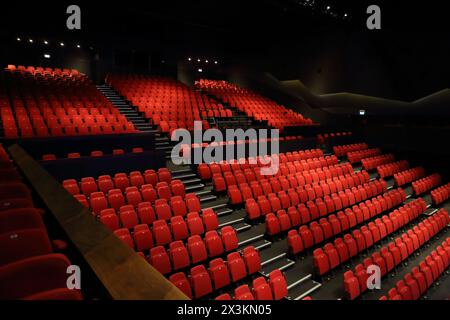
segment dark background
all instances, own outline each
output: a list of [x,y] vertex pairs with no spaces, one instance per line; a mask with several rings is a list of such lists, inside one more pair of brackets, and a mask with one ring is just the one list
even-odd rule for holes
[[[187,62],[187,57],[209,59],[209,64],[190,63],[187,67],[194,71],[202,67],[204,76],[214,77],[223,68],[241,69],[270,72],[280,80],[299,79],[315,94],[349,92],[408,101],[412,101],[447,87],[450,79],[448,17],[444,1],[384,1],[314,0],[314,8],[303,5],[309,0],[201,1],[129,1],[125,2],[87,1],[60,1],[14,2],[3,4],[0,21],[0,36],[2,40],[0,59],[2,65],[11,64],[73,66],[85,72],[98,82],[102,82],[107,71],[149,71],[176,75],[180,61]],[[82,12],[82,31],[69,31],[66,27],[66,7],[71,4],[79,4]],[[382,11],[382,30],[370,31],[366,29],[366,9],[369,4],[378,4]],[[49,60],[43,58],[43,53],[50,53],[53,57]],[[44,39],[51,43],[47,46],[41,44]],[[330,4],[332,14],[324,10]],[[32,44],[27,42],[28,37],[36,41]],[[16,37],[22,37],[22,42],[16,42]],[[219,61],[217,65],[211,64],[215,60]],[[83,47],[77,50],[76,44]],[[58,45],[62,40],[64,47]]]

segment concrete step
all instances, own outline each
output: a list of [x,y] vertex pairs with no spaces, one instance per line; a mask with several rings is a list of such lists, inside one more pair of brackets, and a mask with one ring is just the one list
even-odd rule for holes
[[137,115],[130,115],[128,116],[127,117],[127,118],[133,120],[134,123],[139,124],[148,124],[148,123],[145,119],[141,119],[143,118]]
[[139,114],[135,111],[131,109],[123,110],[119,109],[119,111],[123,114],[135,115],[139,116]]
[[152,129],[143,127],[137,127],[135,128],[142,132],[150,133],[154,133],[154,131]]
[[192,179],[182,180],[185,185],[191,185],[198,184],[202,184],[200,179],[198,178],[190,178]]
[[[217,199],[217,196],[211,194],[209,195],[203,195],[199,196],[199,198],[200,202],[204,202],[213,201]],[[196,193],[197,195],[198,197],[198,193]]]
[[154,131],[151,126],[147,123],[138,123],[134,125],[136,126],[134,127],[149,129]]
[[212,195],[212,191],[210,190],[200,190],[202,191],[197,191],[195,194],[200,197],[201,196],[207,196]]
[[172,177],[175,176],[177,176],[179,174],[183,174],[192,172],[193,171],[189,168],[185,168],[187,169],[175,170],[171,171],[172,173]]
[[115,101],[123,101],[123,99],[119,96],[115,94],[111,94],[104,92],[102,93],[108,98]]
[[142,129],[138,129],[139,131],[148,133],[155,132],[153,130],[149,129],[144,129],[140,128]]
[[[98,86],[97,85],[97,89],[118,109],[121,114],[125,116],[127,120],[131,121],[138,130],[142,132],[151,133],[159,133],[159,131],[154,129],[156,128],[148,122],[148,119],[145,119],[140,112],[113,89],[106,85]],[[162,145],[161,148],[167,148],[167,145]]]
[[172,146],[161,146],[159,147],[155,147],[155,150],[163,150],[170,151],[172,150]]

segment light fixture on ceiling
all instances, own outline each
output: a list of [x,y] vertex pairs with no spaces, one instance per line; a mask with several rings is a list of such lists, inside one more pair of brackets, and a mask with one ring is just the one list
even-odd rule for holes
[[44,58],[49,59],[51,58],[51,55],[49,54],[44,54]]
[[60,42],[60,46],[62,46],[63,48],[64,44],[63,42],[62,42]]
[[42,42],[46,45],[48,45],[48,41],[46,40],[45,40]]
[[198,70],[199,73],[202,73],[203,71],[202,67],[201,69],[200,67]]

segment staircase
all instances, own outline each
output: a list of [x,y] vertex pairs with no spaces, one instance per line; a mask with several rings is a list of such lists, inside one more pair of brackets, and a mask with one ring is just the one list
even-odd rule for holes
[[233,129],[237,128],[246,129],[252,128],[257,130],[260,129],[268,129],[272,128],[267,124],[267,121],[258,121],[251,117],[250,117],[245,113],[241,111],[236,108],[229,105],[214,95],[200,90],[200,92],[206,95],[210,98],[216,101],[224,106],[224,108],[231,110],[233,115],[232,118],[219,119],[215,119],[215,123],[219,129],[226,129],[230,128]]
[[226,107],[232,110],[233,114],[232,118],[216,119],[217,125],[219,129],[226,129],[230,128],[233,129],[237,128],[246,129],[252,128],[256,130],[261,129],[270,129],[266,122],[257,121],[252,118],[247,116],[245,113],[227,106]]
[[149,120],[144,117],[142,113],[138,111],[136,107],[133,106],[121,96],[112,88],[105,84],[103,85],[97,85],[97,88],[128,120],[134,124],[135,128],[142,132],[151,133],[155,133],[155,150],[164,150],[166,153],[166,159],[170,159],[170,154],[172,147],[169,138],[161,133],[154,125],[150,124]]
[[112,88],[105,84],[106,85],[97,85],[97,88],[129,121],[133,123],[136,129],[143,132],[151,132],[156,133],[158,132],[153,125],[151,125],[147,119],[133,106],[122,97]]

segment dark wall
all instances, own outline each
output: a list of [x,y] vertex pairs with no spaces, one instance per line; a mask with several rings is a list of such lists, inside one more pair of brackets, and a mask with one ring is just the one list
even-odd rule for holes
[[288,108],[300,113],[306,117],[313,119],[316,122],[325,125],[332,125],[334,120],[342,122],[341,117],[335,116],[333,120],[326,111],[311,108],[305,100],[298,96],[294,96],[285,90],[277,79],[272,77],[270,74],[258,72],[246,69],[234,68],[230,70],[223,70],[219,77],[233,83],[235,83],[242,87],[250,89],[262,95],[267,97]]
[[297,41],[290,44],[284,43],[284,47],[277,46],[268,52],[265,60],[258,61],[258,64],[267,66],[264,70],[272,73],[281,80],[300,79],[314,94],[321,94],[341,92],[348,92],[392,99],[408,101],[413,101],[448,87],[450,76],[450,64],[448,60],[450,53],[450,47],[447,36],[439,31],[433,32],[390,32],[370,33],[365,31],[343,30],[334,31],[328,30],[324,32],[309,31],[299,37]]
[[[368,31],[365,25],[367,1],[358,1],[350,6],[350,1],[336,1],[332,6],[341,6],[353,16],[350,22],[315,13],[298,5],[296,1],[273,0],[247,1],[228,1],[221,3],[210,1],[184,2],[175,5],[169,1],[157,2],[130,2],[125,7],[105,2],[82,2],[82,31],[68,31],[65,25],[67,5],[73,3],[65,0],[57,2],[41,1],[24,6],[17,2],[9,4],[0,12],[1,63],[41,64],[42,50],[38,52],[29,51],[24,55],[11,50],[12,46],[7,42],[19,35],[25,38],[39,34],[43,37],[52,36],[57,40],[73,44],[80,40],[84,50],[93,45],[90,58],[95,70],[92,74],[96,81],[103,80],[106,71],[150,71],[177,76],[177,62],[186,60],[187,56],[216,59],[234,66],[244,66],[259,72],[270,72],[281,80],[299,79],[315,93],[320,94],[344,91],[400,100],[411,101],[448,87],[450,75],[447,11],[439,6],[408,1],[406,5],[391,1],[369,1],[382,4],[382,31]],[[62,64],[84,68],[89,64],[85,57],[75,59],[69,56],[67,47],[62,51],[56,48],[52,65]],[[212,77],[204,71],[203,76]],[[145,57],[148,53],[150,62]]]
[[[2,68],[9,64],[32,66],[54,67],[67,68],[73,68],[78,70],[83,73],[87,74],[89,77],[93,76],[92,67],[93,69],[94,53],[88,48],[76,48],[77,43],[71,42],[63,42],[65,46],[61,46],[57,41],[50,40],[52,39],[31,37],[34,43],[29,42],[30,37],[23,37],[20,42],[11,37],[7,39],[3,39],[6,43],[0,52],[0,60]],[[44,54],[50,54],[50,59],[44,58]],[[43,43],[44,40],[49,42],[48,46]]]
[[[81,48],[77,48],[77,42],[72,41],[70,42],[64,41],[64,47],[60,46],[60,41],[41,37],[32,37],[35,42],[31,43],[28,42],[29,37],[21,38],[20,42],[15,38],[10,37],[2,39],[7,43],[0,52],[0,67],[3,68],[9,64],[31,66],[54,67],[76,69],[85,74],[96,83],[103,83],[106,75],[112,72],[135,73],[144,73],[163,74],[176,78],[177,74],[177,60],[168,58],[163,55],[145,48],[140,50],[131,45],[121,46],[120,42],[116,44],[101,45],[94,47],[88,46],[84,43]],[[44,54],[50,54],[50,59],[44,58]],[[44,39],[48,39],[49,45],[43,43]]]
[[444,119],[441,121],[435,118],[431,118],[398,116],[396,117],[382,117],[354,118],[354,123],[357,129],[364,137],[369,144],[381,147],[386,152],[394,152],[399,159],[409,159],[413,167],[423,165],[428,173],[440,172],[446,180],[450,179],[450,169],[448,160],[450,155],[450,151],[448,148],[448,142],[450,138],[450,129],[447,125],[449,121]]

